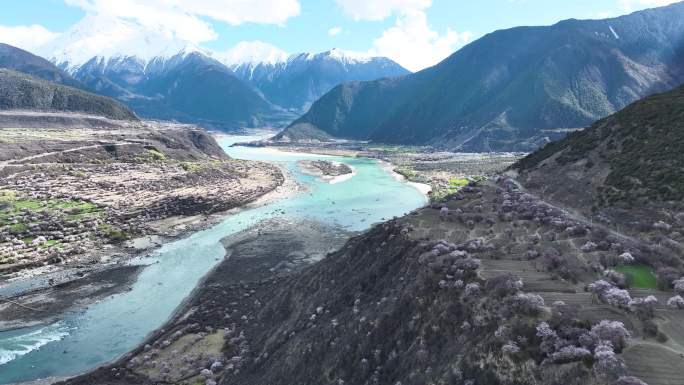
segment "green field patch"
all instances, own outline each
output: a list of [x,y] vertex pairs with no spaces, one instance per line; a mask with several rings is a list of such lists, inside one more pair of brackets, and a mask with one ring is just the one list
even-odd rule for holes
[[203,166],[199,163],[193,162],[182,162],[181,161],[180,166],[184,171],[189,172],[195,172],[199,171],[202,167]]
[[471,181],[467,178],[450,178],[449,183],[450,187],[454,188],[458,188],[463,187],[469,184],[470,182]]
[[82,201],[76,200],[70,200],[66,201],[62,200],[49,201],[48,206],[51,208],[66,210],[91,211],[97,208],[97,206],[89,202]]
[[9,228],[11,233],[18,234],[24,232],[28,230],[28,226],[26,224],[22,223],[19,223],[15,224],[11,224]]
[[6,208],[0,208],[0,226],[8,225],[12,224],[10,219],[11,213],[9,209],[5,207]]
[[39,246],[39,248],[47,248],[60,245],[61,243],[61,241],[57,240],[47,240],[47,241]]
[[156,149],[146,149],[148,150],[144,153],[139,154],[134,158],[137,163],[151,163],[164,162],[168,159],[165,154]]
[[394,170],[398,174],[402,175],[408,179],[414,178],[418,175],[414,170],[409,167],[403,166],[404,167],[399,167]]
[[[12,224],[13,218],[21,214],[23,210],[27,209],[34,212],[46,211],[66,215],[66,219],[73,222],[79,222],[87,218],[99,217],[104,215],[104,210],[91,202],[75,199],[52,199],[48,200],[28,199],[14,191],[8,190],[0,190],[0,226],[9,226],[12,233],[16,234],[24,232],[28,230],[28,225],[24,223]],[[31,223],[38,225],[41,221]]]
[[74,214],[70,214],[66,216],[67,221],[72,222],[81,222],[87,219],[92,219],[100,217],[103,213],[103,211],[101,210],[95,210],[97,211],[87,212],[83,212]]
[[106,237],[113,241],[118,242],[130,239],[130,235],[124,231],[116,227],[112,226],[108,224],[103,224],[98,227],[99,231]]
[[166,160],[166,155],[163,153],[157,150],[153,149],[149,149],[148,152],[148,153],[153,160],[158,161],[162,161]]
[[619,266],[614,269],[616,271],[626,275],[631,288],[656,289],[657,287],[657,278],[653,271],[649,266],[641,265],[626,265],[624,266]]
[[420,151],[420,147],[412,146],[390,145],[385,145],[380,144],[376,145],[370,146],[366,149],[369,151],[383,152],[398,153],[407,153]]
[[40,201],[27,199],[27,200],[20,199],[13,202],[13,207],[18,211],[23,210],[21,209],[37,210],[43,207],[44,207],[44,203]]
[[35,237],[26,237],[21,239],[25,244],[30,244],[37,238]]

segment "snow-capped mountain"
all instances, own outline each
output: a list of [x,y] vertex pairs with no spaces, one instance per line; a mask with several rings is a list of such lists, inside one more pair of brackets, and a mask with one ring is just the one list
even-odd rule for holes
[[177,38],[171,32],[114,17],[96,14],[88,16],[37,52],[90,88],[102,94],[121,100],[143,117],[193,122],[219,128],[287,124],[319,97],[342,82],[373,79],[408,74],[407,70],[387,58],[376,57],[335,49],[323,53],[290,55],[266,43],[248,42],[239,44],[228,52],[213,53],[194,44]]
[[88,87],[102,94],[119,99],[135,110],[140,116],[158,119],[172,119],[184,122],[200,123],[206,127],[225,129],[276,124],[282,124],[293,118],[292,114],[284,114],[282,109],[267,101],[258,91],[238,78],[223,64],[212,58],[211,53],[189,42],[175,38],[173,34],[117,18],[100,15],[89,15],[49,44],[41,48],[38,53],[47,58]]
[[375,57],[359,53],[336,49],[316,54],[304,53],[287,56],[271,54],[268,60],[244,60],[240,62],[232,62],[224,57],[216,57],[225,63],[237,76],[260,90],[268,100],[286,108],[298,111],[304,111],[316,100],[321,96],[343,82],[368,80],[405,75],[410,72],[386,57]]
[[196,51],[180,51],[172,56],[158,56],[145,60],[135,56],[115,56],[108,59],[98,56],[77,67],[72,67],[74,77],[99,92],[119,99],[130,106],[141,116],[166,120],[172,119],[184,122],[198,123],[205,127],[230,130],[244,127],[279,126],[286,123],[293,118],[293,114],[286,114],[282,109],[266,100],[258,91],[237,77],[224,65],[204,53]]
[[289,56],[288,53],[270,44],[260,41],[245,41],[238,44],[226,52],[215,52],[212,56],[219,61],[230,67],[245,65],[269,64],[274,65],[281,62],[287,61]]

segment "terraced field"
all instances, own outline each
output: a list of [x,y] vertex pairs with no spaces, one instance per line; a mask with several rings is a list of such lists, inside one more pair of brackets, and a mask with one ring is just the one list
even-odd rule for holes
[[662,320],[659,325],[661,331],[669,337],[668,344],[680,352],[684,352],[684,312],[679,310],[664,310],[657,313],[659,317]]
[[482,260],[482,274],[485,279],[491,278],[508,273],[514,274],[522,279],[524,283],[524,290],[537,293],[548,292],[576,293],[577,289],[574,285],[564,280],[558,279],[554,279],[546,272],[537,267],[529,261],[507,260]]
[[[530,196],[521,197],[523,209],[508,209],[505,202],[495,192],[495,186],[479,189],[474,199],[472,193],[449,200],[443,205],[434,205],[432,210],[421,210],[404,219],[414,227],[411,237],[417,240],[445,240],[457,244],[477,242],[479,248],[478,257],[481,261],[480,276],[486,280],[509,273],[518,276],[524,283],[523,290],[541,295],[547,307],[559,300],[575,308],[579,319],[594,325],[603,320],[621,321],[633,335],[623,355],[631,373],[652,385],[684,385],[684,311],[668,309],[666,305],[673,292],[656,291],[651,269],[645,266],[627,266],[622,268],[623,272],[637,275],[631,281],[633,287],[628,290],[632,298],[644,298],[652,295],[658,299],[654,321],[661,335],[657,340],[653,333],[647,335],[644,331],[645,324],[634,312],[604,303],[595,295],[587,291],[587,285],[601,278],[601,266],[607,258],[615,257],[626,249],[637,248],[635,239],[601,229],[565,211],[535,200]],[[526,206],[537,207],[537,211],[551,213],[555,219],[546,221],[540,214],[531,214],[523,210]],[[585,247],[589,243],[599,244],[607,239],[601,247]]]
[[640,378],[650,385],[682,385],[684,382],[684,355],[661,345],[641,343],[626,349],[622,355],[628,367],[630,374]]

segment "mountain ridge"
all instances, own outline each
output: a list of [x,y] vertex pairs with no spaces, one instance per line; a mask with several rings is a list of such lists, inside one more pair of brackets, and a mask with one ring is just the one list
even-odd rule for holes
[[171,119],[183,122],[200,124],[207,128],[224,129],[229,130],[244,127],[256,127],[278,123],[273,120],[287,121],[292,117],[265,99],[254,89],[240,80],[224,65],[203,52],[190,49],[184,49],[171,56],[145,59],[134,56],[94,57],[77,67],[70,67],[74,77],[102,94],[115,98],[127,104],[143,116],[155,119]]
[[299,127],[309,131],[313,128],[336,137],[402,144],[429,144],[465,151],[529,151],[564,135],[559,130],[580,128],[621,108],[642,96],[672,88],[684,82],[684,2],[606,20],[567,20],[548,27],[520,27],[493,32],[466,46],[435,66],[398,79],[341,84],[315,102],[307,113],[287,128],[280,138],[296,137]]
[[293,54],[279,60],[253,61],[233,64],[227,63],[233,72],[241,79],[247,82],[262,92],[267,99],[276,104],[292,110],[304,112],[314,101],[337,85],[347,81],[373,80],[381,78],[400,76],[411,73],[393,61],[385,57],[367,55],[334,48],[328,51],[314,54],[310,53],[303,53]]
[[646,223],[647,228],[658,219],[671,223],[679,221],[662,213],[681,211],[684,197],[684,166],[681,155],[684,150],[684,85],[673,90],[647,97],[632,104],[619,112],[597,122],[586,129],[571,134],[562,140],[551,143],[516,163],[511,169],[519,173],[519,180],[533,190],[543,190],[548,198],[591,215],[608,218],[618,215],[631,217],[629,223],[641,223],[653,219],[651,223]]
[[86,89],[85,85],[73,78],[69,74],[53,65],[50,61],[21,49],[4,43],[0,43],[0,68],[6,68],[21,72],[41,78],[45,80],[77,88]]
[[134,113],[121,104],[109,98],[83,91],[79,89],[51,82],[26,74],[9,69],[0,68],[0,110],[26,110],[46,112],[62,111],[67,112],[77,112],[101,116],[117,120],[138,120]]
[[[267,45],[256,52],[239,52],[233,56],[209,51],[189,42],[169,37],[158,31],[126,21],[101,15],[89,15],[52,43],[40,48],[39,52],[86,87],[124,102],[143,116],[156,119],[174,119],[182,122],[202,124],[205,128],[226,129],[266,126],[285,127],[316,99],[339,83],[350,80],[366,80],[408,73],[404,68],[386,58],[377,58],[335,49],[317,54],[296,54],[287,56],[282,52],[271,52]],[[173,86],[177,81],[188,86],[191,77],[198,87],[185,89],[203,102],[183,102],[176,97]],[[186,76],[178,79],[168,78],[169,73]],[[267,55],[266,60],[256,60],[259,54]],[[200,92],[200,86],[210,87],[208,92]],[[188,70],[190,62],[197,67],[193,72]],[[162,78],[168,83],[166,87],[161,86]],[[225,89],[221,90],[215,84],[222,84]],[[205,106],[213,106],[213,112],[208,110]],[[115,37],[108,42],[110,34]],[[194,75],[203,74],[204,78]]]

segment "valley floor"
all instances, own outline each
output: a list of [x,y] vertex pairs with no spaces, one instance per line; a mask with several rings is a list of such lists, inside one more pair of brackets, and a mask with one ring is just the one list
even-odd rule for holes
[[[354,236],[338,228],[311,221],[268,221],[223,240],[228,255],[210,272],[166,325],[151,335],[143,344],[117,361],[65,382],[69,384],[284,384],[388,384],[461,383],[482,384],[605,384],[592,375],[598,365],[584,357],[550,364],[551,353],[542,353],[534,328],[542,321],[550,323],[569,345],[580,344],[571,336],[587,331],[604,320],[622,322],[632,335],[623,350],[616,348],[628,374],[638,376],[651,385],[680,385],[684,380],[679,368],[684,361],[684,311],[665,306],[674,294],[651,287],[628,287],[627,293],[635,300],[653,296],[659,301],[648,318],[637,314],[626,307],[613,305],[588,290],[590,284],[603,277],[605,268],[622,268],[615,263],[627,251],[635,254],[653,247],[648,242],[586,220],[580,214],[543,201],[509,178],[473,178],[495,174],[519,155],[505,154],[468,157],[417,152],[381,153],[366,150],[307,148],[307,152],[367,156],[390,161],[399,169],[420,170],[415,173],[401,172],[410,179],[429,183],[441,193],[433,195],[433,203],[402,218],[377,225],[366,233]],[[523,283],[511,293],[500,294],[489,284],[503,277],[514,277]],[[539,295],[543,303],[517,313],[506,313],[513,302]],[[64,294],[80,291],[101,295],[103,290],[89,286],[97,275],[65,289]],[[453,267],[478,260],[473,275]],[[168,224],[185,225],[176,215],[159,220]],[[53,292],[34,293],[34,297],[53,302]],[[158,232],[136,242],[148,245],[155,242]],[[518,352],[501,353],[512,340]],[[125,278],[113,285],[125,288]],[[120,273],[132,278],[134,269]],[[31,309],[23,308],[17,313],[29,313]]]
[[[649,289],[629,289],[634,299],[654,295],[659,301],[653,318],[643,319],[624,308],[607,304],[587,291],[587,286],[601,276],[597,266],[604,257],[641,247],[641,241],[608,231],[520,190],[508,179],[497,185],[487,180],[482,187],[466,187],[442,204],[418,210],[398,220],[381,224],[345,243],[333,230],[311,223],[265,225],[242,234],[230,242],[229,255],[207,278],[176,317],[138,348],[117,362],[67,382],[71,384],[151,384],[160,382],[186,384],[238,384],[347,383],[414,384],[451,382],[481,384],[597,384],[585,359],[537,366],[534,362],[541,359],[533,327],[542,320],[554,324],[557,314],[547,310],[503,316],[506,308],[517,294],[499,299],[486,282],[511,275],[522,280],[525,294],[539,294],[548,310],[562,308],[567,320],[560,324],[582,330],[603,320],[621,321],[633,335],[620,356],[626,363],[628,372],[654,385],[684,384],[681,368],[684,358],[684,311],[668,309],[665,304],[672,293]],[[478,287],[478,294],[464,294],[450,265],[454,258],[434,251],[447,246],[481,261],[476,277],[467,278]],[[518,336],[518,357],[505,357],[498,350],[510,333],[532,329],[532,336]],[[339,249],[311,266],[324,252]],[[591,241],[599,245],[595,250],[582,247]],[[311,248],[318,250],[315,258],[310,258]]]
[[429,192],[434,200],[438,200],[447,195],[456,191],[472,180],[494,175],[502,171],[524,156],[524,153],[458,153],[441,151],[437,152],[428,147],[374,144],[363,142],[344,141],[330,142],[291,143],[265,140],[251,143],[254,146],[268,146],[286,151],[311,153],[327,155],[361,157],[376,159],[380,160],[388,164],[388,171],[395,172],[402,176],[412,183],[419,183],[418,188],[425,193]]
[[48,321],[67,309],[82,306],[125,289],[135,278],[138,269],[121,267],[120,263],[164,243],[216,223],[227,211],[255,201],[271,192],[271,199],[286,192],[278,189],[286,180],[286,173],[278,167],[260,162],[229,159],[212,137],[200,130],[189,126],[152,122],[123,122],[76,114],[12,112],[4,111],[0,117],[0,298],[0,330]]

